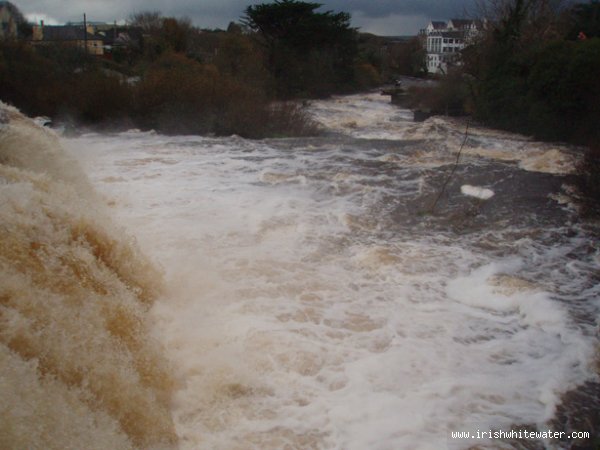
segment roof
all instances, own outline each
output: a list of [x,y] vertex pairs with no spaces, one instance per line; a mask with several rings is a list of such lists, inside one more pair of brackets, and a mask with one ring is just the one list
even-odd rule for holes
[[464,37],[464,33],[460,31],[446,31],[439,34],[444,38],[454,38],[463,39]]
[[446,23],[442,21],[430,21],[431,24],[434,29],[442,29],[446,28]]
[[[43,26],[43,35],[42,39],[45,41],[62,41],[85,40],[86,36],[82,27],[78,26]],[[92,40],[97,40],[102,39],[102,37],[87,33],[87,39]]]
[[481,28],[481,21],[476,20],[464,19],[451,19],[450,21],[452,25],[456,28],[462,29],[467,28],[473,25],[478,28]]
[[140,45],[139,44],[142,38],[142,31],[140,27],[118,26],[106,30],[97,32],[95,39],[102,39],[105,45],[126,45],[132,43]]

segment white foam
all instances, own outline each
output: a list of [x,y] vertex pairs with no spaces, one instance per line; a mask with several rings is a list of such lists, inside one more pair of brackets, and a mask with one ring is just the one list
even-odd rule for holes
[[0,138],[0,254],[0,448],[88,448],[93,449],[172,448],[177,440],[169,408],[173,382],[159,345],[150,332],[149,307],[160,291],[161,276],[120,228],[115,229],[78,164],[66,154],[55,134],[41,127],[17,112],[0,104],[0,114],[5,122]]
[[[541,424],[550,417],[561,393],[592,376],[593,343],[573,324],[567,310],[551,296],[552,284],[538,285],[518,277],[546,255],[536,244],[528,247],[529,254],[507,241],[505,251],[514,257],[502,260],[473,248],[468,237],[392,233],[381,221],[388,207],[381,199],[393,192],[395,196],[406,195],[386,186],[386,174],[368,180],[349,160],[344,148],[314,139],[306,149],[277,150],[277,143],[251,142],[236,138],[169,137],[131,133],[115,137],[89,136],[70,142],[96,187],[115,202],[114,213],[136,236],[141,246],[165,267],[168,291],[153,312],[182,384],[175,400],[174,414],[182,448],[244,449],[249,448],[425,449],[446,447],[449,430],[528,423]],[[355,100],[339,99],[317,103],[316,112],[356,136],[374,135],[378,128],[362,122],[371,120],[360,108],[370,106],[383,113],[372,120],[384,120],[387,109],[369,96],[357,109]],[[352,155],[368,162],[379,161],[383,154],[357,150]],[[355,117],[356,126],[346,127],[340,122]],[[416,160],[408,170],[421,170]],[[411,188],[418,191],[420,176]]]
[[[428,155],[427,164],[435,166],[447,164],[446,158],[461,147],[463,157],[494,159],[502,161],[514,161],[521,169],[529,171],[556,174],[569,174],[574,172],[577,159],[567,146],[537,142],[528,137],[516,134],[482,127],[467,123],[466,119],[435,116],[419,123],[414,123],[411,111],[392,105],[387,97],[376,92],[342,97],[336,97],[332,100],[314,101],[311,107],[313,118],[326,128],[352,137],[365,139],[406,140],[420,140],[438,143],[438,155]],[[468,139],[466,145],[462,145],[466,131]],[[420,162],[411,160],[402,164]]]
[[491,198],[495,195],[494,191],[489,189],[477,186],[467,185],[461,185],[461,193],[464,195],[474,197],[483,200],[487,200]]

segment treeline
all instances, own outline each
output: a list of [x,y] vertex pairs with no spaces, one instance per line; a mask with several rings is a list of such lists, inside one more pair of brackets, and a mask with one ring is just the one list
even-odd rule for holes
[[462,65],[451,68],[434,92],[425,93],[426,100],[420,106],[442,112],[446,109],[460,113],[470,114],[485,124],[534,136],[539,139],[565,141],[585,145],[600,141],[600,9],[600,3],[596,0],[583,4],[567,6],[544,0],[502,0],[489,3],[494,6],[484,12],[490,19],[478,40],[463,51]]
[[138,13],[130,17],[128,28],[136,39],[114,48],[110,59],[91,56],[73,45],[41,44],[33,46],[26,40],[6,40],[0,43],[0,99],[13,104],[29,115],[43,115],[60,120],[98,127],[155,129],[164,133],[234,134],[254,138],[269,136],[313,134],[316,130],[299,103],[292,100],[349,92],[374,86],[380,81],[378,70],[369,62],[361,48],[357,31],[350,27],[350,17],[347,13],[318,12],[319,4],[288,0],[278,0],[273,3],[247,7],[240,23],[231,23],[227,31],[197,29],[188,20],[162,16],[159,12]]
[[479,44],[466,53],[465,73],[473,78],[470,84],[476,117],[492,125],[534,135],[540,139],[568,141],[586,145],[600,139],[600,104],[600,4],[596,1],[585,4],[578,4],[569,8],[551,7],[551,2],[541,1],[512,0],[506,4],[502,15]]

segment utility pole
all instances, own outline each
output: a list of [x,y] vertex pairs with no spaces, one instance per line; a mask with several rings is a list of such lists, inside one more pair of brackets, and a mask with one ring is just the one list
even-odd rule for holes
[[84,44],[86,55],[88,52],[87,33],[87,28],[86,13],[83,14],[84,37]]

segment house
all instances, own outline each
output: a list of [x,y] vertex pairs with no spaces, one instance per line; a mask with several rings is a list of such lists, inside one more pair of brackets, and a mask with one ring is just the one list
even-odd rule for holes
[[78,47],[87,50],[88,53],[97,56],[102,56],[104,53],[103,37],[97,34],[89,26],[84,32],[84,27],[77,25],[51,26],[44,25],[44,21],[40,21],[40,25],[33,26],[32,45],[59,44]]
[[450,66],[460,64],[460,53],[479,33],[483,28],[483,22],[475,20],[453,19],[447,22],[431,21],[424,30],[421,31],[421,38],[427,54],[426,60],[427,68],[429,73],[446,73]]
[[458,31],[463,31],[469,37],[475,36],[483,27],[483,22],[478,20],[456,19],[451,19],[448,23],[447,27],[451,30]]
[[97,29],[97,35],[102,37],[104,45],[105,56],[110,57],[115,53],[119,53],[120,52],[126,54],[133,51],[142,49],[143,33],[142,29],[138,27],[123,26],[119,26],[115,25],[99,27]]
[[[132,50],[141,48],[142,44],[142,36],[143,32],[141,28],[124,25],[118,25],[116,21],[112,23],[86,21],[84,22],[69,22],[66,26],[78,27],[82,29],[85,26],[89,35],[93,35],[93,38],[96,45],[88,45],[88,52],[99,56],[103,56],[108,59],[112,58],[115,51],[119,52],[128,52]],[[100,46],[98,40],[102,41],[103,52],[101,53],[97,50]]]
[[21,20],[20,14],[13,5],[9,2],[4,1],[0,1],[0,39],[16,39],[18,32],[18,25],[20,18]]
[[440,31],[446,29],[447,25],[445,22],[439,21],[431,21],[428,25],[425,30],[428,34],[432,33],[436,31]]

